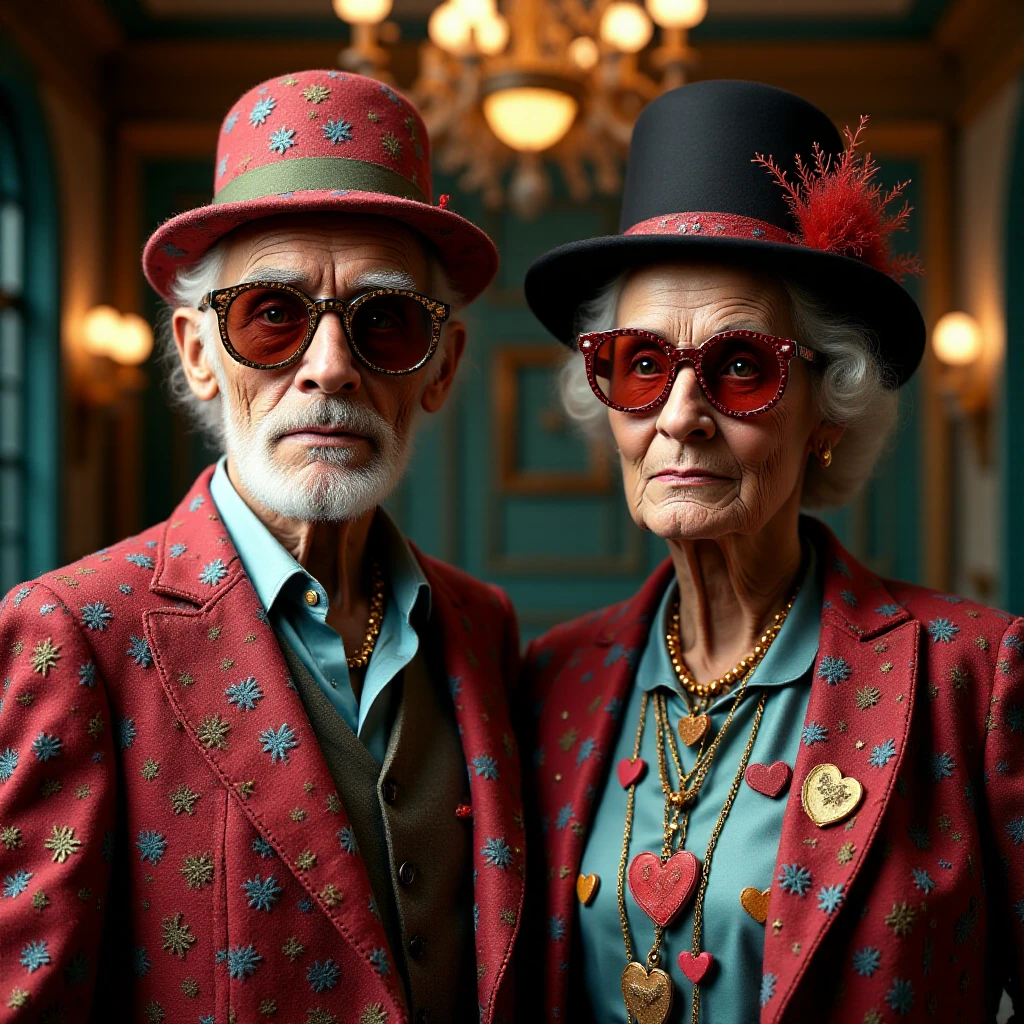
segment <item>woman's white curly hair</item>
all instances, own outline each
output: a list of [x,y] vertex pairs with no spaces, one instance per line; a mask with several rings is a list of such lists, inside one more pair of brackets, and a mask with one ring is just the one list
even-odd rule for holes
[[[784,280],[783,284],[789,297],[796,339],[826,356],[827,362],[821,374],[816,374],[815,395],[823,419],[846,427],[833,461],[827,471],[813,458],[809,459],[801,500],[803,508],[837,507],[851,500],[868,480],[898,419],[898,393],[886,385],[883,372],[875,356],[877,342],[872,332],[859,323],[835,314],[803,287]],[[584,361],[575,351],[567,360],[559,375],[559,388],[565,412],[588,432],[607,431],[607,408],[594,396],[586,377]],[[616,326],[617,306],[628,272],[603,287],[593,299],[579,308],[576,320],[577,333],[608,330]]]

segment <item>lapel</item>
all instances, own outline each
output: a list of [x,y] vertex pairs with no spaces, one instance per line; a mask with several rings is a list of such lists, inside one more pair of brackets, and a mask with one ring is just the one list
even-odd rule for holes
[[510,638],[504,634],[504,609],[493,595],[493,608],[479,607],[479,600],[470,601],[483,587],[475,581],[460,587],[460,573],[415,551],[431,587],[431,627],[437,631],[470,781],[471,794],[478,989],[482,1024],[493,1020],[498,992],[511,956],[522,913],[525,875],[525,845],[519,760],[509,711],[508,690],[517,680],[508,678],[518,659],[518,639],[510,639],[515,651],[502,650]]
[[[635,678],[635,670],[661,597],[673,571],[671,560],[665,560],[632,599],[595,616],[588,625],[589,643],[572,654],[548,684],[538,755],[541,759],[537,782],[543,794],[543,805],[551,812],[542,823],[547,853],[550,904],[549,937],[557,942],[575,923],[576,881],[598,794],[602,792],[613,766],[608,762],[621,726],[621,713]],[[547,998],[547,1006],[566,1006],[569,977],[568,964],[564,962],[547,974],[557,990]],[[559,943],[559,953],[568,960],[569,945]],[[535,660],[542,663],[546,654],[540,649]],[[586,683],[581,687],[570,682],[570,678]]]
[[[821,524],[805,521],[805,527],[823,533],[819,550],[826,553],[824,600],[818,655],[804,725],[814,723],[827,729],[827,741],[800,745],[784,819],[770,901],[763,960],[761,1024],[781,1022],[815,952],[839,917],[855,911],[843,906],[870,849],[894,789],[908,739],[916,688],[920,625],[891,595],[879,578],[857,563]],[[801,787],[812,767],[829,762],[862,784],[864,797],[852,818],[821,828],[813,823],[802,808]]]
[[[151,590],[180,600],[178,606],[145,613],[147,639],[165,691],[178,721],[256,830],[274,847],[281,859],[344,938],[361,954],[376,986],[387,991],[388,1009],[396,1020],[405,1020],[404,997],[399,993],[397,971],[381,976],[370,957],[372,951],[388,947],[383,927],[370,910],[372,890],[362,858],[345,854],[335,836],[348,820],[276,640],[209,493],[210,468],[199,479],[166,526],[163,541],[158,550]],[[225,688],[252,675],[263,695],[248,710],[228,701]],[[298,806],[308,810],[305,822],[292,821],[291,811]]]

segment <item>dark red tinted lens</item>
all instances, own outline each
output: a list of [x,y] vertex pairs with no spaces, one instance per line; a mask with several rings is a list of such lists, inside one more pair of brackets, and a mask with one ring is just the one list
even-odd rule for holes
[[595,351],[593,366],[596,382],[602,394],[613,404],[626,409],[639,409],[656,401],[665,389],[671,367],[668,356],[654,340],[642,335],[624,334],[607,337]]
[[300,297],[286,290],[272,287],[256,287],[238,294],[229,306],[226,317],[228,338],[237,353],[245,360],[262,365],[272,365],[286,360],[300,348],[309,330],[309,314],[307,306]]
[[383,370],[394,372],[406,371],[418,365],[429,352],[433,335],[433,319],[424,304],[408,296],[394,295],[370,296],[355,308],[351,322],[351,340],[366,361]]
[[768,405],[778,395],[782,379],[782,366],[773,348],[765,341],[750,336],[726,334],[710,341],[704,349],[701,371],[707,393],[723,408],[732,412],[747,413],[758,411]]

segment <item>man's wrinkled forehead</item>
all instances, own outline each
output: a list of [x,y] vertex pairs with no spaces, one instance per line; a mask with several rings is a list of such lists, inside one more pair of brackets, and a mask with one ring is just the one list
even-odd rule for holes
[[428,286],[429,263],[425,244],[413,231],[387,218],[368,216],[319,216],[261,221],[241,229],[226,240],[226,254],[221,287],[257,279],[291,284],[318,296],[338,296],[368,287],[398,287],[422,290]]

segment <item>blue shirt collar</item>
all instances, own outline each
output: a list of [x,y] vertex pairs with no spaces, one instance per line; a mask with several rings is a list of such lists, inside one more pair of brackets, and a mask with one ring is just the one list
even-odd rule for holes
[[[236,491],[226,471],[226,455],[218,461],[210,486],[211,495],[248,576],[264,609],[269,613],[277,601],[293,598],[300,601],[305,588],[313,584],[326,600],[323,588],[277,540]],[[418,603],[422,600],[424,617],[429,617],[431,596],[430,586],[414,553],[394,522],[384,509],[378,508],[375,526],[381,530],[391,595],[404,620],[410,624]],[[301,584],[287,586],[294,577],[301,578]]]
[[[748,686],[777,687],[794,683],[806,675],[812,668],[818,649],[824,586],[818,566],[819,559],[812,543],[804,546],[807,553],[804,579],[793,607],[777,637],[751,677]],[[654,621],[657,628],[652,628],[637,671],[637,686],[651,692],[659,686],[676,687],[676,677],[663,638],[669,626],[671,607],[678,593],[678,584],[673,577],[663,596]]]

